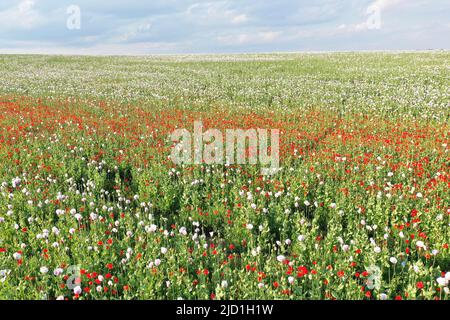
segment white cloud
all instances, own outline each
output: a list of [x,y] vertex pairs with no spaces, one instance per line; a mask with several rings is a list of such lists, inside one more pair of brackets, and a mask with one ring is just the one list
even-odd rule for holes
[[151,28],[151,24],[149,21],[145,21],[140,23],[130,25],[126,28],[127,30],[120,35],[115,39],[112,40],[116,40],[120,42],[125,42],[133,39],[137,37],[141,34],[148,32]]
[[35,0],[26,0],[20,2],[17,6],[10,8],[0,12],[0,26],[3,30],[20,29],[31,29],[44,24],[46,20],[38,11],[34,9],[35,5]]
[[237,15],[232,18],[231,22],[234,24],[239,24],[244,23],[248,21],[248,19],[247,15],[243,14],[239,14],[241,15]]
[[[375,0],[370,6],[369,4],[369,8],[376,8],[380,10],[386,10],[392,8],[394,8],[403,3],[407,2],[409,2],[405,0]],[[409,1],[410,2],[414,2],[414,0],[409,0]]]
[[264,43],[272,42],[276,40],[281,34],[281,32],[278,32],[271,31],[267,32],[263,32],[259,34],[259,36]]
[[337,27],[337,32],[333,33],[333,35],[341,34],[346,33],[353,33],[358,32],[365,31],[369,30],[368,23],[366,22],[360,22],[362,23],[350,24],[349,25],[343,24]]
[[9,48],[1,48],[1,54],[20,54],[25,52],[29,54],[47,54],[70,55],[137,55],[160,54],[170,52],[177,52],[182,50],[183,48],[180,44],[174,43],[152,43],[144,42],[117,44],[108,43],[91,45],[92,46],[74,47],[58,46],[58,44],[47,42],[41,42],[31,41],[29,42],[18,42],[14,43],[15,47]]
[[282,33],[278,31],[264,31],[266,32],[249,33],[245,33],[234,35],[219,36],[217,39],[220,43],[227,45],[242,45],[246,44],[250,45],[261,44],[265,44],[272,43],[279,39]]
[[197,24],[229,24],[238,25],[246,22],[250,19],[247,15],[234,9],[229,9],[229,1],[218,1],[214,2],[196,3],[190,6],[186,11],[187,16],[193,21]]

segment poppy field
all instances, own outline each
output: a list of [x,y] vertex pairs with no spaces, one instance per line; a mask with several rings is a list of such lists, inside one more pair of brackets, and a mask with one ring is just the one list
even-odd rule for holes
[[[0,299],[203,299],[449,300],[450,294],[450,56],[448,52],[407,53],[264,54],[132,57],[80,57],[13,55],[0,55]],[[174,164],[170,156],[173,143],[168,136],[179,127],[191,130],[198,119],[205,127],[219,130],[263,128],[280,130],[280,167],[274,175],[261,175],[259,164]]]

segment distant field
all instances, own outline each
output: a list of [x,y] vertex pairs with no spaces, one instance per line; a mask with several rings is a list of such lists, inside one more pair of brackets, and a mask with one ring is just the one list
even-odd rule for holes
[[[450,265],[450,52],[421,53],[353,53],[124,57],[84,57],[0,55],[0,261],[0,299],[397,299],[449,299]],[[194,122],[201,120],[206,129],[280,129],[280,167],[275,175],[261,175],[261,164],[175,164],[170,156],[174,144],[168,136],[177,129],[193,130]],[[245,155],[252,152],[249,142]]]

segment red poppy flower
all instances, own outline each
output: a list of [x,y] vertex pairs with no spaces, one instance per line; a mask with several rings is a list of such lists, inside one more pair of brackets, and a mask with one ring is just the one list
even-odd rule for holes
[[305,266],[301,266],[297,268],[297,277],[300,278],[308,274],[308,270]]

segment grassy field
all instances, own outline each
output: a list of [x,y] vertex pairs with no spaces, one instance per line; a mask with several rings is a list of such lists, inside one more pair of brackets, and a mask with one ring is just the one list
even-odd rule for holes
[[[120,57],[84,57],[0,55],[0,291],[0,299],[403,299],[449,299],[450,265],[450,156],[450,52],[421,53],[359,53]],[[261,176],[260,165],[175,164],[169,157],[174,143],[168,137],[177,127],[191,130],[198,119],[207,127],[221,130],[263,128],[280,130],[280,169],[275,175]]]

